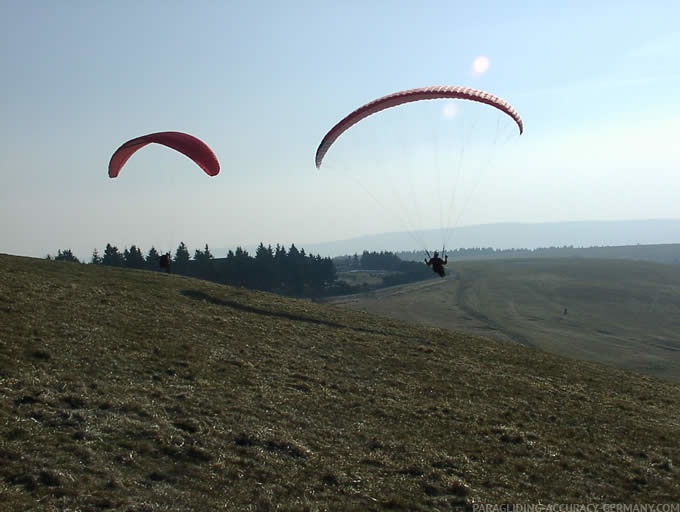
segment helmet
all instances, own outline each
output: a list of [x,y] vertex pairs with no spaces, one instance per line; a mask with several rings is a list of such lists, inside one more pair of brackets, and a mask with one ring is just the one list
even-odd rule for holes
[[439,254],[436,250],[434,253],[434,257],[438,257],[439,255]]

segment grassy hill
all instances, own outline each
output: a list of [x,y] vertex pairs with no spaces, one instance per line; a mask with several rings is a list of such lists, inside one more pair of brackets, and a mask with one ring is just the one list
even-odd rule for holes
[[635,261],[575,259],[525,259],[517,260],[473,262],[450,262],[450,275],[444,280],[438,279],[406,286],[389,288],[362,295],[334,298],[330,302],[382,315],[470,333],[485,335],[501,340],[511,340],[567,356],[600,362],[680,381],[680,266]]
[[442,510],[505,502],[649,503],[672,502],[680,495],[680,385],[605,366],[563,358],[527,347],[399,322],[341,308],[222,286],[178,276],[0,255],[0,501],[3,511],[100,510],[132,511],[191,510]]

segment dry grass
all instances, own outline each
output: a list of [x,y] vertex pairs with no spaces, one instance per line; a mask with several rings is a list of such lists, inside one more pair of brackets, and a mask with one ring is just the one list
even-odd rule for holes
[[680,265],[666,265],[646,262],[617,260],[571,259],[534,259],[453,263],[450,277],[404,286],[389,288],[361,295],[333,298],[330,302],[373,313],[472,334],[479,334],[506,341],[511,340],[562,355],[616,366],[680,382]]
[[352,286],[359,286],[363,285],[370,286],[377,286],[382,284],[385,272],[376,273],[376,272],[356,270],[358,271],[339,272],[338,276],[338,280],[346,283]]
[[190,511],[223,510],[445,510],[485,502],[670,502],[680,497],[680,386],[591,363],[580,363],[524,347],[402,323],[347,310],[168,275],[0,256],[0,501],[3,511],[50,510]]

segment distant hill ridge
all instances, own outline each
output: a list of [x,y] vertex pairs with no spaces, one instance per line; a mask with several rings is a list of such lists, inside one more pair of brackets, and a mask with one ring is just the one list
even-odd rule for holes
[[447,241],[447,249],[486,247],[497,249],[530,249],[571,246],[580,248],[645,245],[674,245],[680,243],[680,219],[650,219],[642,220],[554,222],[546,223],[502,223],[466,226],[443,230],[439,229],[432,229],[413,232],[397,232],[368,235],[348,239],[317,243],[301,244],[309,252],[326,256],[336,256],[359,253],[365,250],[372,251],[386,250],[396,252],[425,249],[421,246],[424,242],[430,250],[441,247],[443,240]]

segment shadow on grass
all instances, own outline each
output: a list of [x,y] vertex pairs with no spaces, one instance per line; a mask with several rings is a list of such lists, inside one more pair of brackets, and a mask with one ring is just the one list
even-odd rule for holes
[[383,331],[347,325],[331,321],[298,314],[290,313],[282,311],[274,311],[251,306],[237,302],[216,297],[197,290],[182,290],[180,293],[185,296],[193,299],[231,308],[247,312],[266,316],[283,318],[290,320],[338,328],[344,328],[362,332],[378,334],[387,334]]

